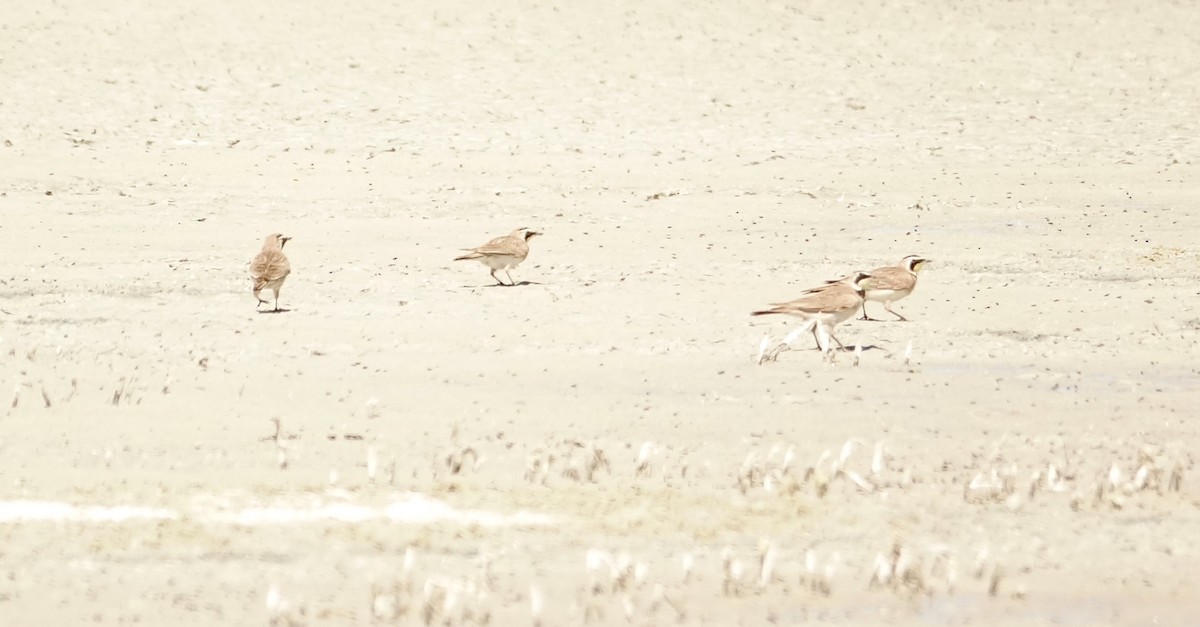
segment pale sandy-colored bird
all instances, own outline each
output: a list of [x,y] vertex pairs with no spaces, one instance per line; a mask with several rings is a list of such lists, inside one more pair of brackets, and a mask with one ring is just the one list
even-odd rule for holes
[[872,279],[867,286],[862,307],[863,320],[873,320],[866,314],[865,301],[883,302],[885,310],[894,315],[901,321],[908,321],[905,317],[891,308],[891,304],[910,295],[916,287],[919,273],[930,260],[918,255],[911,255],[904,257],[897,265],[877,268],[871,271]]
[[273,290],[275,301],[274,311],[280,311],[278,301],[281,287],[291,270],[289,261],[283,252],[283,247],[291,238],[278,233],[274,233],[266,237],[261,251],[252,259],[249,269],[253,282],[253,293],[258,301],[256,308],[269,301],[262,299],[259,293],[264,289],[269,288]]
[[[868,316],[865,307],[865,301],[883,302],[885,310],[894,315],[901,321],[908,321],[908,319],[891,308],[891,304],[913,293],[917,284],[917,275],[930,260],[918,255],[908,255],[895,265],[877,268],[870,271],[871,280],[866,286],[861,320],[878,321]],[[847,277],[826,282],[831,285],[845,281]],[[813,292],[822,290],[827,286],[822,286],[808,291]]]
[[822,349],[819,333],[825,334],[843,348],[845,347],[832,332],[837,325],[852,317],[863,303],[864,295],[864,288],[873,278],[872,274],[860,271],[851,274],[843,279],[808,291],[800,298],[789,302],[772,304],[772,309],[752,312],[753,316],[781,314],[797,317],[811,323],[814,336],[817,340],[818,349]]
[[[469,253],[458,257],[454,261],[465,260],[478,260],[491,269],[491,275],[499,285],[511,286],[515,284],[508,269],[514,268],[526,259],[529,252],[528,240],[542,234],[524,227],[514,230],[508,235],[495,238],[476,248],[466,249]],[[510,282],[506,284],[497,277],[496,271],[504,269]]]

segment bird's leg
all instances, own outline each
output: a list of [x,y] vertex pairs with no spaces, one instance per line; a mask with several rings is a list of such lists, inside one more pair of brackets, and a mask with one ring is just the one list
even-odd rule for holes
[[280,309],[278,303],[279,294],[279,290],[277,288],[274,292],[275,302],[274,311],[278,312]]
[[505,271],[510,283],[508,285],[512,286],[516,285],[515,281],[512,278],[510,273],[508,269],[505,270]]
[[889,302],[885,302],[884,306],[887,311],[892,314],[896,316],[901,321],[909,321],[904,316],[892,310]]
[[[816,341],[816,350],[823,351],[821,344],[820,339],[817,333],[816,327],[814,327],[812,332],[813,336]],[[839,349],[845,350],[845,346],[830,332],[827,336],[839,345]]]
[[492,278],[496,280],[498,285],[505,285],[502,280],[499,279],[496,275],[496,269],[492,269],[490,272]]
[[257,300],[256,311],[263,303],[268,302],[261,298],[259,290],[252,290],[252,293]]
[[868,321],[879,321],[876,319],[871,318],[866,314],[865,303],[865,299],[862,304],[862,313],[863,313],[862,317],[858,318],[859,320]]
[[823,325],[818,324],[816,328],[818,345],[823,354],[825,359],[829,359],[833,352],[830,340],[834,339],[831,332]]

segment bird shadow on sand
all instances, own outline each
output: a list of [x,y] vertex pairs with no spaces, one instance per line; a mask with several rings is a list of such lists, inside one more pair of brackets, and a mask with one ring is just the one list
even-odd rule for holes
[[514,284],[499,284],[495,283],[477,286],[464,286],[471,288],[488,288],[511,287],[517,287],[535,285],[543,285],[543,283],[531,281],[521,281]]
[[279,314],[291,312],[293,310],[286,308],[278,308],[280,309],[275,309],[257,310],[256,313],[261,314]]
[[[833,350],[837,352],[853,353],[856,349],[855,345],[847,345],[840,348],[834,348]],[[883,350],[883,346],[873,345],[862,345],[860,349],[864,352],[874,350]],[[807,349],[790,349],[793,350],[802,350],[819,351],[820,349],[814,346]]]

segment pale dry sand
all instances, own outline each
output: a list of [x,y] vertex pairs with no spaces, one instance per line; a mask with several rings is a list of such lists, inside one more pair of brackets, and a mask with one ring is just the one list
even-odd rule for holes
[[[639,624],[1196,624],[1198,615],[1197,336],[1200,14],[1183,2],[924,3],[632,2],[566,8],[534,3],[162,3],[134,0],[121,3],[9,3],[0,19],[0,365],[0,408],[0,625],[268,624],[270,591],[292,607],[273,617],[320,625],[370,624],[372,590],[389,589],[411,555],[414,595],[399,623],[416,624],[422,587],[448,577],[463,586],[451,624],[486,612],[494,625],[530,625],[531,585],[544,601],[542,625],[627,622]],[[859,368],[796,350],[761,368],[753,360],[763,334],[782,337],[792,325],[748,318],[748,311],[855,268],[890,263],[911,252],[935,258],[912,297],[896,305],[912,323],[847,323],[838,336],[866,347]],[[523,225],[546,232],[513,277],[532,285],[493,289],[484,267],[451,262],[459,249]],[[256,314],[245,266],[268,232],[293,236],[282,314]],[[905,586],[868,589],[873,560],[897,542],[929,567],[940,550],[959,572],[952,592],[934,571],[926,593]],[[863,440],[847,467],[867,476],[876,441],[889,451],[869,493],[837,479],[822,498],[802,471],[852,437]],[[1181,491],[1123,493],[1147,444],[1188,471]],[[617,594],[603,558],[588,572],[588,548],[628,558],[645,577]],[[601,448],[610,463],[587,483],[561,472],[584,452],[563,440]],[[796,462],[787,475],[738,479],[745,458],[769,471],[792,445]],[[1062,491],[1022,495],[1051,464],[1066,474]],[[1015,484],[1014,496],[964,488],[993,472]],[[556,453],[544,485],[524,479],[528,458]],[[1116,498],[1093,496],[1115,460],[1123,471]],[[721,581],[724,551],[747,571],[740,586]],[[812,590],[806,555],[820,573],[832,567],[828,597]],[[282,418],[288,467],[280,470],[270,418]],[[414,500],[442,514],[431,523],[394,508]],[[469,445],[479,453],[455,474],[444,461]],[[759,582],[759,546],[777,556],[774,574]],[[686,613],[653,602],[656,586]],[[636,458],[647,440],[653,453],[640,474]],[[366,476],[369,448],[377,451],[376,479]]]

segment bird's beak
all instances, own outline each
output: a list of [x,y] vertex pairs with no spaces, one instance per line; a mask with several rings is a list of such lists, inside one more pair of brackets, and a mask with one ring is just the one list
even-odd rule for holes
[[286,237],[286,236],[281,238],[281,244],[283,244],[293,239],[292,237]]

